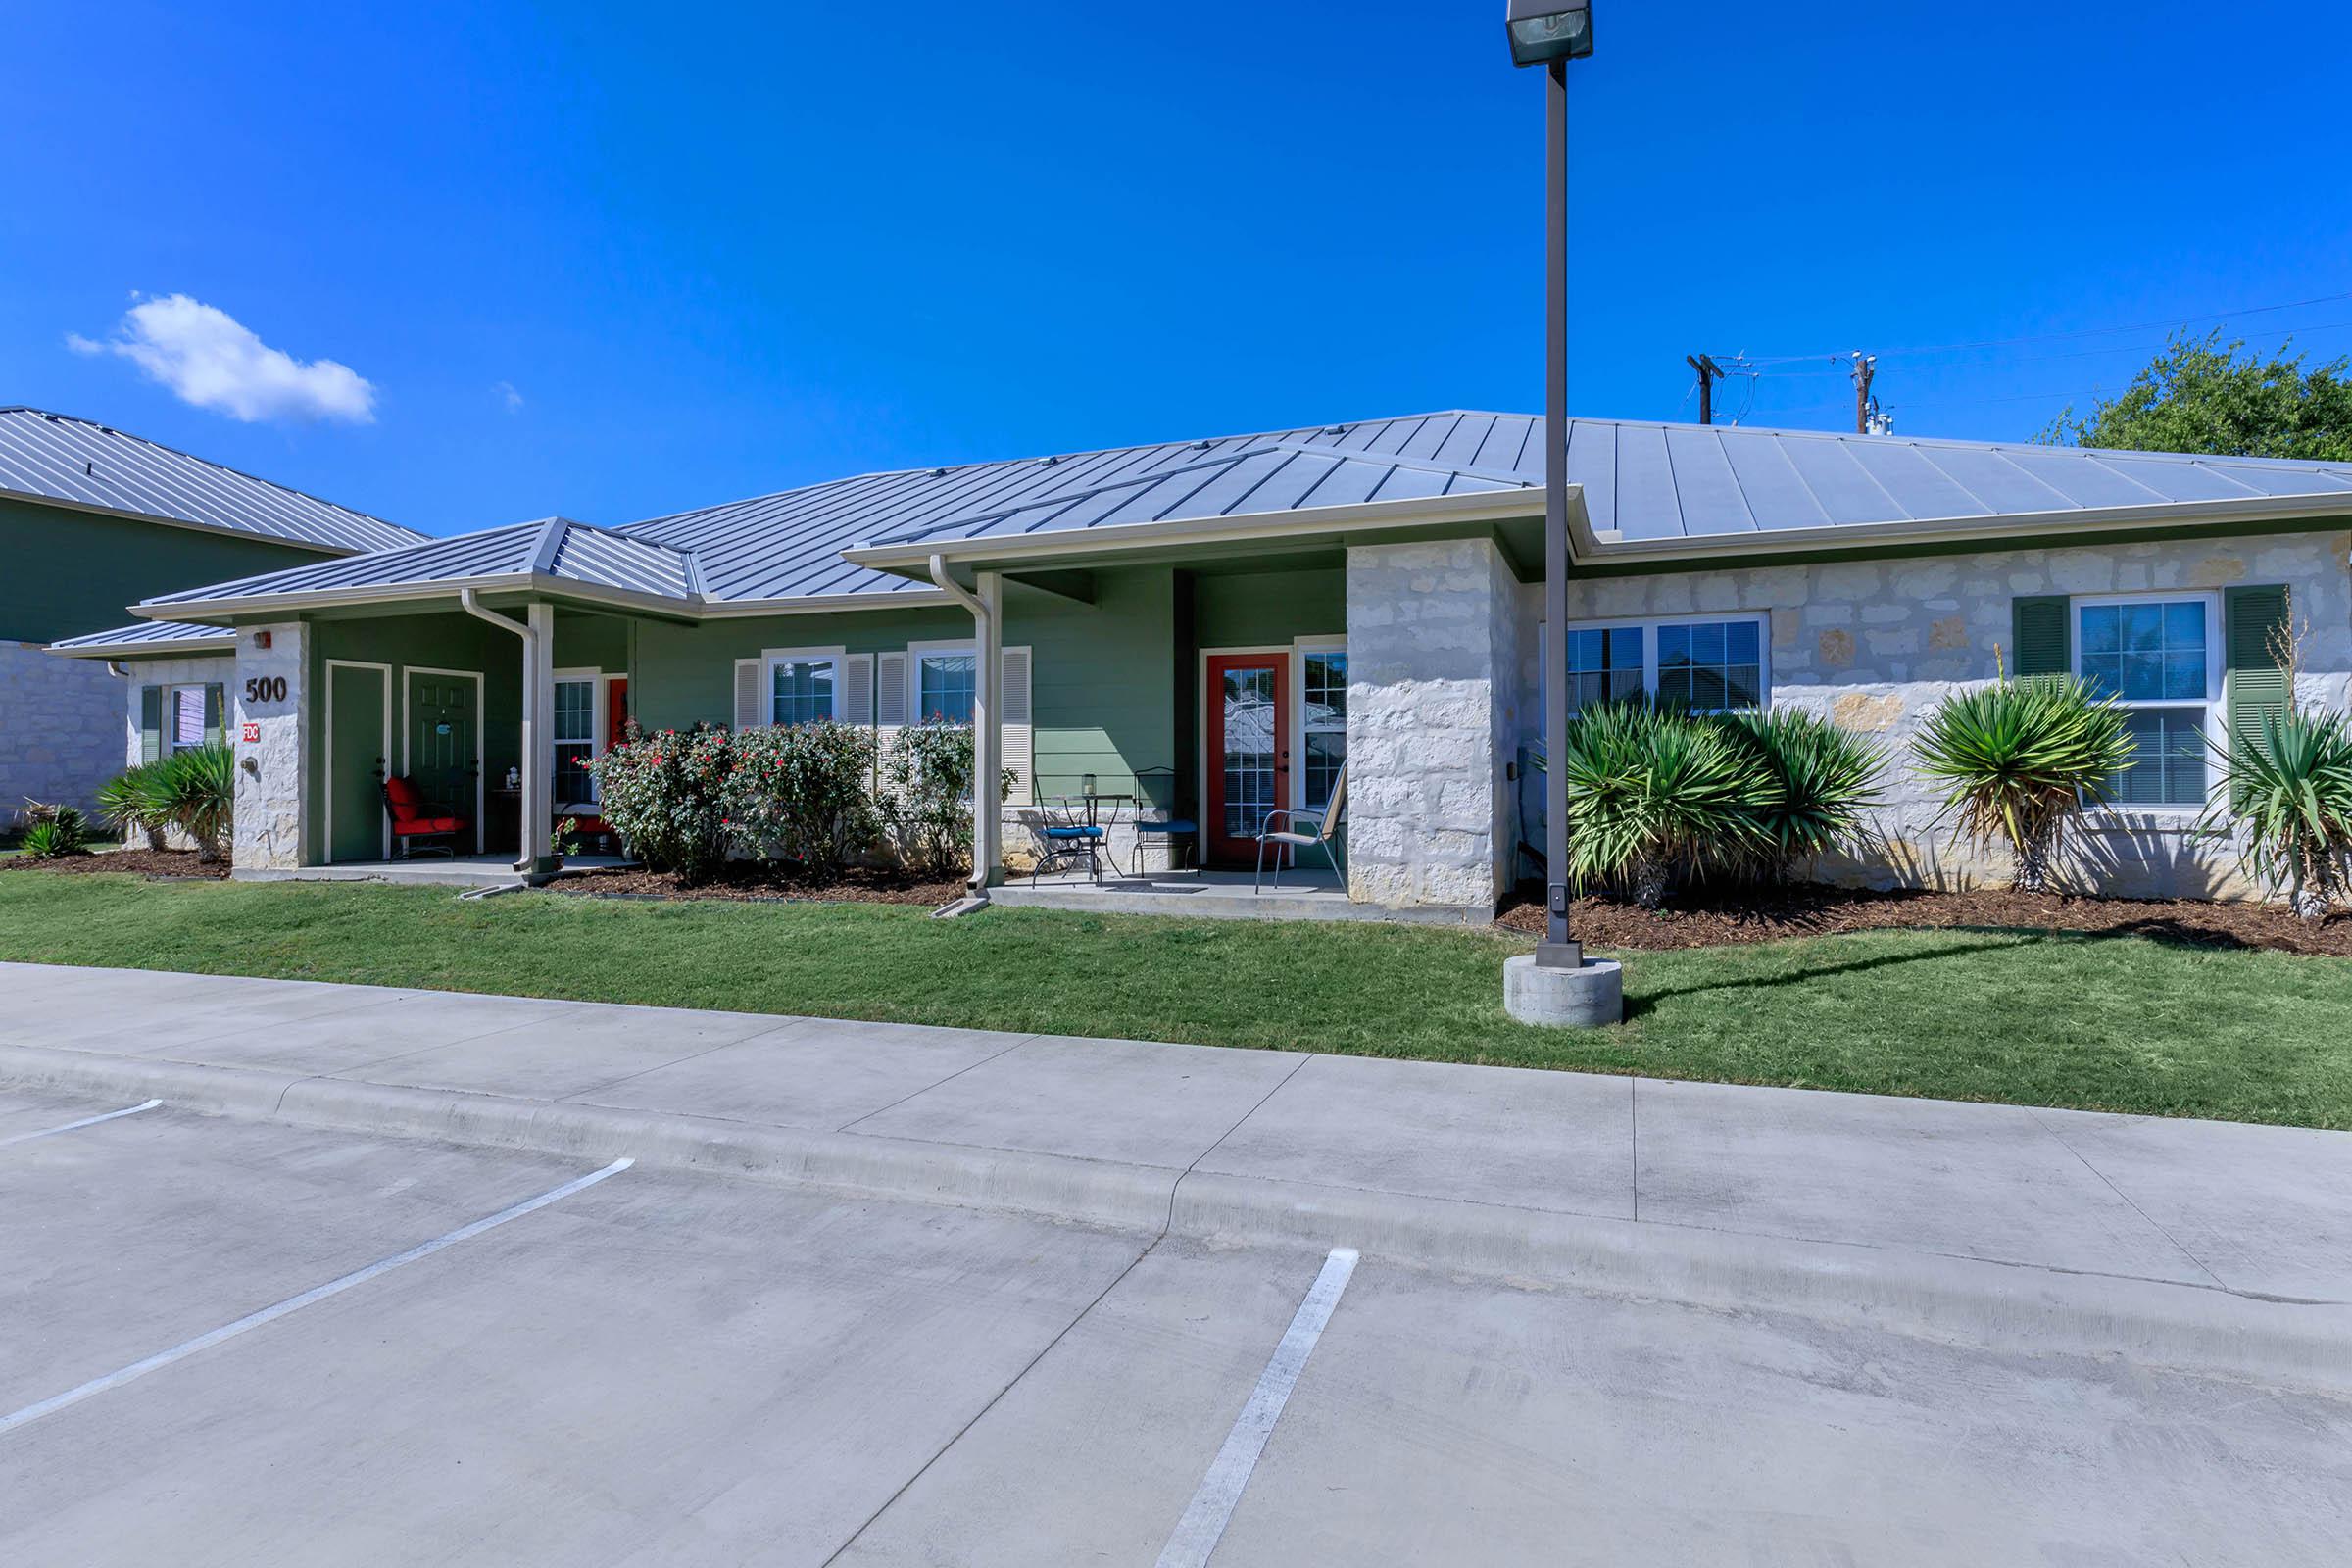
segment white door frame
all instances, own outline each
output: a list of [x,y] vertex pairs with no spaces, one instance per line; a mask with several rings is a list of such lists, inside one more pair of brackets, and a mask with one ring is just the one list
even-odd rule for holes
[[472,815],[476,855],[483,853],[484,835],[483,815],[486,800],[483,704],[485,683],[484,672],[411,664],[405,666],[401,694],[401,771],[406,777],[411,769],[410,685],[407,676],[418,674],[469,679],[474,683],[473,720],[475,729],[474,769],[476,792],[475,809]]
[[[336,668],[373,669],[379,673],[383,695],[379,753],[388,768],[393,755],[391,727],[394,705],[392,689],[393,665],[387,662],[329,659],[324,662],[326,694],[326,745],[324,749],[326,775],[322,780],[324,863],[334,864],[335,836],[333,831],[334,786],[332,774],[336,736],[333,707]],[[379,803],[377,813],[379,833],[379,860],[390,860],[390,828],[388,815]]]

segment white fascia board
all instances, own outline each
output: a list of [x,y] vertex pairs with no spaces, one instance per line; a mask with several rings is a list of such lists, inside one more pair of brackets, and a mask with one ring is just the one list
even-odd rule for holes
[[466,588],[480,593],[524,593],[619,609],[639,610],[692,619],[701,606],[691,601],[525,572],[516,572],[418,582],[203,600],[149,601],[130,607],[131,612],[143,618],[165,620],[203,620],[214,617],[452,598]]

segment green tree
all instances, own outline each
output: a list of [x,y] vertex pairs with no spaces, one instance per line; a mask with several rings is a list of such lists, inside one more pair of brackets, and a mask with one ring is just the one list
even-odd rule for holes
[[2076,418],[2071,406],[2037,438],[2046,443],[2101,448],[2321,461],[2352,461],[2352,384],[2343,356],[2306,370],[2302,354],[2290,354],[2291,342],[2267,359],[2236,339],[2224,345],[2217,331],[2202,338],[2175,335],[2120,395],[2096,402],[2087,417]]

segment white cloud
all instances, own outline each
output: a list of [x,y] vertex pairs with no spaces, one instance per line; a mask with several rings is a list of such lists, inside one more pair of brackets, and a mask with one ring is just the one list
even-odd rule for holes
[[516,388],[509,381],[501,380],[493,383],[493,390],[499,394],[506,410],[511,414],[519,412],[524,406],[525,400]]
[[304,362],[267,345],[251,330],[224,312],[181,294],[140,300],[125,313],[113,337],[103,342],[68,332],[67,347],[80,354],[112,354],[130,360],[151,379],[171,389],[181,401],[249,422],[272,419],[326,419],[372,423],[375,387],[343,364],[325,359]]

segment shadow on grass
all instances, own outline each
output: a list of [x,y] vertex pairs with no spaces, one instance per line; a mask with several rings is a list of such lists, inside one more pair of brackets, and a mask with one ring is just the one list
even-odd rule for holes
[[[2007,940],[1948,945],[1912,952],[1884,955],[1841,962],[1809,964],[1780,972],[1670,988],[1627,999],[1627,1018],[1639,1018],[1654,1011],[1662,1002],[1676,998],[1730,991],[1774,989],[1811,983],[1827,978],[1947,958],[2042,945],[2052,939],[2099,940],[2103,937],[2080,933],[2032,933],[1989,927],[1981,934]],[[1975,928],[1947,928],[1966,932]]]

